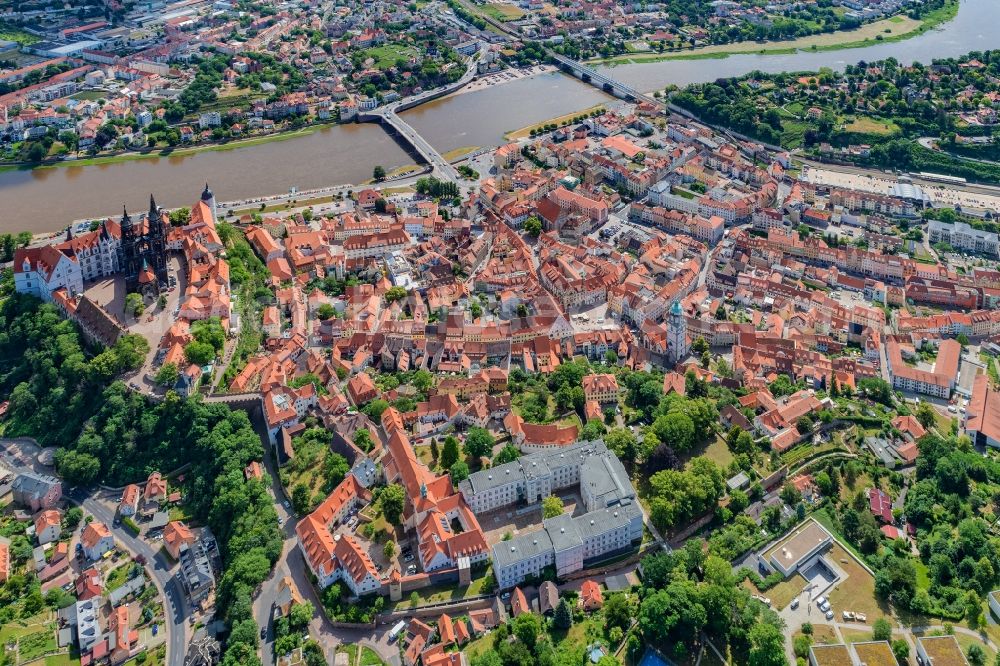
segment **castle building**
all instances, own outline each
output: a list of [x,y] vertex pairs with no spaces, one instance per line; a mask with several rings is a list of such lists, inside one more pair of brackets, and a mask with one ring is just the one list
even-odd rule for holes
[[84,282],[116,274],[120,269],[120,254],[121,234],[119,224],[109,220],[101,223],[98,229],[74,236],[70,227],[63,241],[52,245],[17,249],[14,262],[15,287],[18,292],[31,294],[45,301],[52,301],[52,293],[62,288],[70,295],[82,294]]
[[167,283],[167,260],[166,239],[168,222],[164,213],[156,204],[152,194],[150,200],[150,208],[146,216],[137,223],[125,212],[121,221],[121,269],[125,274],[127,292],[137,292],[155,295],[159,293],[160,286]]

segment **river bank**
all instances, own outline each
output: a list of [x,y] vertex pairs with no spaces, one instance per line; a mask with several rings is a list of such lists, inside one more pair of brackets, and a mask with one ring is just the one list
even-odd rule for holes
[[824,52],[845,50],[901,41],[921,35],[954,19],[959,11],[959,0],[953,0],[940,9],[930,12],[918,21],[902,14],[863,25],[856,30],[819,34],[788,40],[765,42],[741,42],[704,46],[675,52],[635,52],[604,59],[591,59],[590,64],[611,67],[633,64],[644,64],[674,60],[724,59],[734,55],[788,55],[801,51]]
[[554,125],[561,126],[566,123],[575,119],[588,116],[596,111],[605,109],[606,105],[602,104],[598,104],[585,109],[565,114],[548,119],[544,121],[506,132],[505,131],[504,138],[509,141],[517,141],[531,136],[532,130],[537,130],[542,128],[547,125]]
[[119,164],[138,160],[193,156],[205,152],[226,151],[263,145],[274,142],[293,139],[310,135],[338,124],[334,122],[318,122],[311,125],[295,130],[226,141],[225,142],[183,147],[174,147],[141,151],[128,151],[106,156],[99,156],[75,159],[65,159],[49,161],[36,164],[24,163],[0,163],[0,171],[46,169],[65,167],[84,167]]
[[531,67],[517,68],[511,68],[494,73],[482,75],[464,87],[448,96],[457,96],[511,83],[520,80],[553,72],[557,70],[556,66],[548,65],[536,65]]

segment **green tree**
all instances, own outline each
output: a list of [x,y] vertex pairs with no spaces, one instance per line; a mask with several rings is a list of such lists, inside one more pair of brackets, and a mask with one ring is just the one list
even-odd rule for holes
[[700,356],[710,351],[710,347],[704,337],[698,336],[692,344],[691,348],[693,353]]
[[169,362],[162,365],[155,375],[155,380],[158,385],[166,387],[171,387],[175,385],[179,377],[179,371],[176,364],[172,362]]
[[374,444],[372,440],[370,432],[366,429],[363,428],[356,431],[353,436],[353,443],[364,452],[370,452]]
[[807,635],[799,635],[794,638],[793,643],[793,651],[796,657],[803,659],[808,658],[810,647],[812,643],[811,637]]
[[532,613],[524,613],[514,618],[511,624],[511,631],[516,638],[530,650],[534,649],[541,631],[541,624],[539,616]]
[[858,382],[858,388],[861,393],[873,401],[878,402],[887,406],[892,406],[893,403],[892,390],[890,385],[882,379],[873,377],[869,377],[863,379]]
[[334,318],[336,315],[336,310],[330,303],[322,303],[316,310],[317,317],[322,320],[328,320]]
[[69,508],[63,518],[63,521],[67,529],[71,530],[76,528],[82,520],[83,516],[82,510],[78,507],[74,506],[74,507]]
[[469,477],[470,472],[468,464],[465,461],[459,460],[452,465],[449,471],[452,481],[456,485]]
[[443,449],[441,454],[440,463],[442,468],[448,470],[452,468],[460,456],[460,444],[458,439],[452,435],[448,435],[445,439]]
[[536,216],[532,215],[525,220],[523,227],[526,233],[533,237],[537,238],[542,233],[542,221]]
[[434,376],[427,369],[420,369],[415,372],[411,380],[411,384],[420,392],[425,393],[433,386],[434,380]]
[[580,433],[580,439],[584,441],[593,441],[601,438],[606,431],[606,427],[602,421],[597,419],[592,419],[587,421]]
[[383,412],[389,408],[389,404],[385,399],[378,398],[371,401],[363,407],[361,411],[371,418],[373,421],[378,422]]
[[910,651],[909,645],[905,639],[897,639],[892,642],[891,648],[896,659],[899,664],[904,664],[908,663]]
[[215,349],[209,344],[196,341],[192,341],[185,346],[184,351],[186,360],[190,363],[199,366],[204,366],[209,364],[215,359],[216,355]]
[[558,603],[554,611],[553,620],[553,625],[558,628],[565,630],[570,628],[573,623],[573,614],[568,602],[565,598],[561,598]]
[[493,460],[493,466],[515,461],[520,457],[520,451],[513,445],[508,443],[497,453]]
[[936,413],[934,409],[929,402],[921,401],[921,402],[916,411],[916,417],[918,421],[925,429],[929,429],[936,424],[937,420]]
[[611,594],[605,602],[603,609],[606,625],[609,627],[616,627],[624,630],[630,626],[634,614],[634,610],[626,594]]
[[214,349],[217,354],[223,352],[226,336],[226,332],[222,325],[219,317],[211,317],[211,318],[194,322],[191,325],[191,333],[196,341],[210,345]]
[[314,615],[315,610],[313,604],[307,600],[303,602],[293,604],[289,612],[288,621],[289,629],[296,631],[300,631],[304,629],[308,626]]
[[376,182],[380,182],[385,180],[386,176],[386,171],[384,167],[380,165],[376,165],[373,170],[373,178]]
[[172,226],[183,226],[189,223],[191,215],[189,208],[179,208],[170,212],[169,219]]
[[494,445],[494,439],[488,430],[480,427],[471,427],[465,439],[464,450],[465,454],[473,458],[479,458],[489,456]]
[[96,480],[100,472],[101,464],[99,460],[91,454],[61,448],[56,454],[56,463],[59,473],[70,486],[88,486]]
[[402,486],[394,483],[384,488],[379,496],[379,505],[382,512],[388,522],[395,525],[399,524],[405,505],[405,492]]
[[542,504],[543,519],[546,519],[562,515],[564,508],[562,500],[557,495],[548,495],[543,499]]
[[892,629],[891,624],[884,618],[879,618],[872,624],[872,640],[877,641],[887,641],[891,639]]
[[657,417],[652,426],[652,430],[656,435],[660,442],[668,444],[676,451],[685,452],[691,449],[695,442],[695,425],[688,415],[680,411],[672,411]]
[[406,298],[407,294],[407,290],[403,287],[399,286],[393,286],[388,289],[384,295],[384,298],[387,303],[391,303]]
[[814,475],[814,481],[818,490],[819,490],[822,495],[828,496],[832,495],[834,487],[830,475],[825,471],[821,471]]
[[383,547],[383,555],[385,559],[391,561],[395,554],[396,550],[396,546],[393,540],[388,540]]
[[629,428],[614,428],[607,433],[604,439],[605,444],[613,451],[624,464],[629,465],[634,464],[638,453],[638,443],[634,433]]
[[781,630],[772,623],[757,623],[749,631],[750,646],[749,663],[755,666],[784,666],[786,663],[784,651],[784,641]]
[[314,640],[308,640],[302,645],[304,658],[306,666],[327,666],[326,658],[322,648],[318,642]]
[[292,489],[291,498],[293,509],[297,515],[304,515],[308,513],[312,510],[312,494],[309,487],[304,483],[298,483]]
[[125,310],[135,318],[141,317],[144,312],[145,307],[142,295],[138,293],[133,292],[127,294],[125,300]]
[[792,483],[785,483],[781,490],[780,497],[784,503],[790,506],[795,506],[801,499],[801,495]]
[[967,655],[970,666],[985,666],[987,658],[984,650],[978,643],[972,643],[967,650]]

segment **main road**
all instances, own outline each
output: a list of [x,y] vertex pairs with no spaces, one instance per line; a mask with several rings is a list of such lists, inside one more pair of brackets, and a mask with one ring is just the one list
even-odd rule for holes
[[460,176],[454,167],[424,138],[398,115],[398,111],[410,109],[459,89],[471,82],[477,74],[478,63],[487,51],[488,45],[479,41],[478,51],[467,59],[465,74],[453,83],[404,98],[360,114],[359,120],[377,120],[393,128],[431,167],[433,173],[440,177],[455,183],[459,182]]

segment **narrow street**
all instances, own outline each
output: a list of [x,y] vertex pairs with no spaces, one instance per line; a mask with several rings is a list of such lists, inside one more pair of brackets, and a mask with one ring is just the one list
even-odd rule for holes
[[[189,612],[184,595],[176,579],[170,572],[171,566],[160,552],[141,539],[133,537],[123,527],[114,527],[115,511],[95,496],[88,496],[83,490],[75,489],[64,494],[67,500],[79,506],[97,520],[105,523],[112,532],[117,543],[123,547],[133,556],[142,555],[146,560],[145,569],[163,600],[165,621],[165,630],[167,634],[167,666],[183,666],[187,643],[187,631],[186,622]],[[0,439],[0,452],[8,465],[17,473],[32,472],[51,475],[52,470],[38,463],[36,459],[38,447],[26,439]]]

